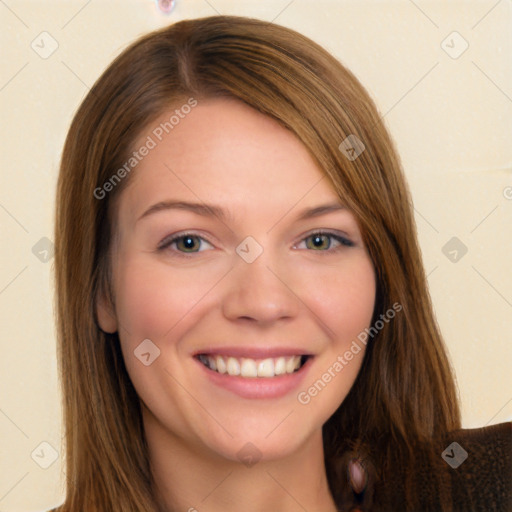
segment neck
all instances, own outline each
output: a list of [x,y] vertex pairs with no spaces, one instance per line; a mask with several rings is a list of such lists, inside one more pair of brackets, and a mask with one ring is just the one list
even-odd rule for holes
[[252,465],[246,465],[238,461],[229,460],[187,445],[185,441],[176,437],[166,429],[146,410],[144,416],[144,425],[156,495],[162,512],[233,512],[243,510],[247,512],[266,512],[271,509],[286,512],[305,510],[312,512],[336,512],[336,508],[328,487],[324,458],[321,430],[317,431],[300,449],[286,457],[278,460],[261,460]]

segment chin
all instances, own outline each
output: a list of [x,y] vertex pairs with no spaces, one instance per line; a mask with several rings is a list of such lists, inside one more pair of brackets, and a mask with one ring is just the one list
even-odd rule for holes
[[[289,408],[280,415],[259,413],[255,410],[251,416],[245,417],[238,417],[229,423],[229,435],[216,424],[206,428],[203,432],[197,433],[201,439],[202,443],[210,450],[222,458],[231,461],[240,462],[249,466],[259,462],[269,462],[289,458],[307,447],[315,439],[321,443],[322,431],[325,416],[330,416],[330,412],[318,417],[311,412],[295,406]],[[318,450],[318,443],[312,443]]]

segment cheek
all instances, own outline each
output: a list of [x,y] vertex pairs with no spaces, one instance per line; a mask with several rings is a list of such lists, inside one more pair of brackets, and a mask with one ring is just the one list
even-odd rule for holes
[[191,312],[217,280],[215,275],[204,273],[200,270],[196,269],[190,272],[173,272],[169,266],[148,255],[133,255],[125,258],[119,268],[116,290],[116,296],[118,300],[117,314],[122,326],[130,335],[157,340],[161,339],[173,329]]
[[[309,294],[309,301],[308,305],[325,327],[324,329],[331,341],[330,345],[319,357],[313,370],[297,395],[297,400],[305,414],[322,424],[336,411],[349,392],[357,377],[364,357],[366,346],[357,338],[371,323],[375,302],[376,282],[374,269],[369,257],[360,254],[335,269],[323,269],[321,282],[318,272],[310,276],[309,289],[314,289],[315,293]],[[316,282],[326,283],[321,287],[310,287]]]
[[376,282],[374,269],[369,257],[359,253],[337,268],[326,268],[319,272],[312,273],[307,279],[306,289],[313,291],[307,295],[311,308],[323,323],[329,336],[335,345],[349,344],[363,330],[368,327],[371,321],[375,304]]

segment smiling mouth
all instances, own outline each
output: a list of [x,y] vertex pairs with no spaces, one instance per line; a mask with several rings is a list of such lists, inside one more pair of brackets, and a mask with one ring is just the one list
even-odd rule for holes
[[256,359],[241,357],[242,358],[210,354],[200,354],[196,356],[199,361],[209,369],[217,373],[248,378],[272,378],[297,372],[311,356],[305,355],[283,356],[271,358],[260,359]]

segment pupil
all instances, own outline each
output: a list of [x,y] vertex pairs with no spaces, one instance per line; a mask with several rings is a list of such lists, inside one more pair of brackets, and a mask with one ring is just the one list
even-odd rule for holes
[[315,248],[323,248],[327,247],[328,249],[329,243],[328,238],[324,235],[317,235],[313,237],[312,241]]
[[195,249],[194,248],[194,244],[195,242],[194,237],[190,236],[186,236],[182,238],[183,247],[187,250]]

